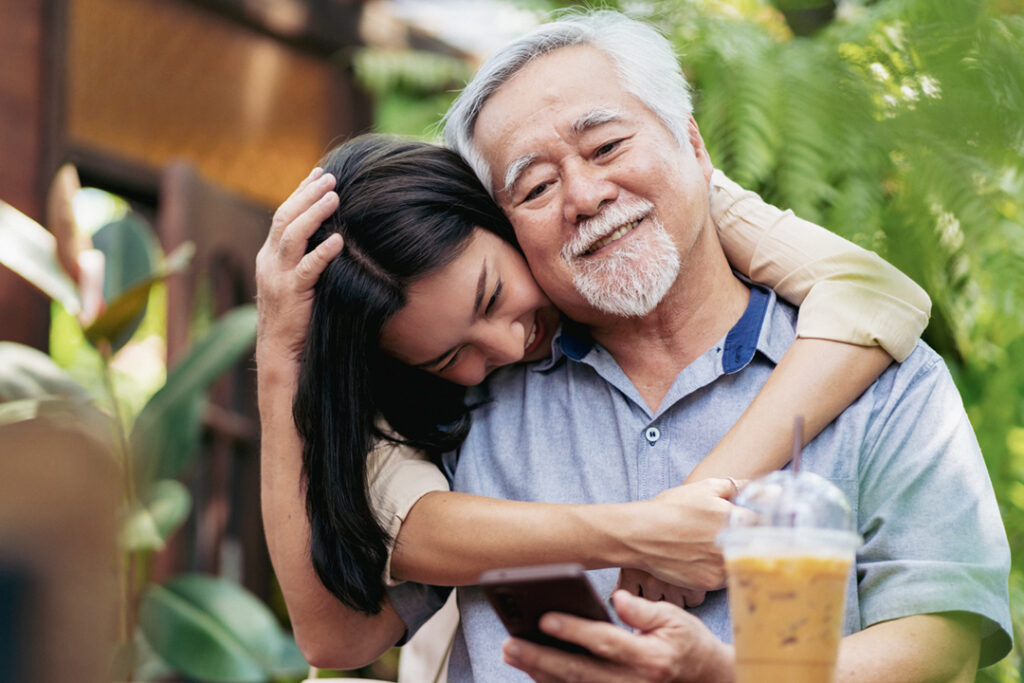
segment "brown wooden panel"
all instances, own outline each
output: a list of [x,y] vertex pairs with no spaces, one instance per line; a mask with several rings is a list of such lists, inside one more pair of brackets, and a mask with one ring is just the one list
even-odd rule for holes
[[332,142],[365,123],[354,114],[352,97],[344,70],[191,4],[164,0],[69,0],[66,132],[72,144],[84,144],[156,168],[182,156],[192,161],[204,177],[271,207],[281,202]]
[[44,113],[43,109],[44,17],[44,0],[4,0],[0,5],[0,83],[0,197],[36,220],[42,219],[42,194],[39,189]]
[[[0,0],[0,79],[0,198],[38,221],[43,219],[43,127],[46,113],[44,109],[44,44],[46,9],[44,0]],[[47,348],[49,321],[49,307],[47,299],[6,268],[0,265],[0,340],[18,341],[42,349]]]

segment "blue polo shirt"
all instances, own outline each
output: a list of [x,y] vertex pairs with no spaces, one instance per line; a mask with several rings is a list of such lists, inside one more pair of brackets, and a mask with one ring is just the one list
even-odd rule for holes
[[[646,499],[682,482],[696,464],[713,448],[748,406],[795,337],[796,309],[754,286],[745,313],[723,339],[679,373],[660,407],[653,413],[608,351],[592,341],[583,328],[565,323],[554,339],[551,359],[530,366],[511,366],[493,374],[481,389],[490,400],[474,411],[474,427],[460,451],[447,459],[454,490],[514,500],[574,503],[611,503]],[[1011,644],[1008,596],[1009,548],[988,474],[958,393],[941,358],[921,342],[905,363],[891,366],[872,387],[804,449],[803,466],[831,480],[849,497],[864,540],[848,590],[845,633],[852,633],[884,620],[929,612],[966,611],[982,615],[983,664],[1005,656]],[[450,681],[527,680],[501,661],[500,645],[508,635],[477,587],[459,588],[461,622],[450,661]],[[391,590],[392,601],[413,632],[435,610],[439,596],[412,583]],[[725,591],[717,591],[693,611],[722,641],[732,641]],[[607,597],[614,588],[618,569],[588,572],[599,593]]]

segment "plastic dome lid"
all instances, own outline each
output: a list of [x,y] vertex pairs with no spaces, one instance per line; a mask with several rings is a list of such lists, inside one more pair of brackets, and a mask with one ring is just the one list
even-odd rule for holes
[[853,532],[856,528],[851,506],[843,492],[826,479],[811,472],[782,470],[750,482],[740,491],[734,502],[739,509],[733,511],[729,524],[729,528],[758,527],[825,529]]

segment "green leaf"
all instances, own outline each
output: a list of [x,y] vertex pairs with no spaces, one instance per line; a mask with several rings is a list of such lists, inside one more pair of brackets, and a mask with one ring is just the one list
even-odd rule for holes
[[109,241],[113,253],[106,255],[106,262],[110,266],[112,258],[128,259],[130,253],[134,264],[129,268],[125,265],[108,267],[104,278],[127,280],[135,278],[131,285],[103,280],[103,296],[110,303],[85,331],[85,337],[94,347],[104,340],[110,342],[112,350],[117,350],[126,344],[141,322],[154,285],[187,266],[196,249],[194,244],[186,241],[163,260],[158,268],[154,269],[151,262],[140,263],[149,251],[142,246],[146,239],[142,237],[149,230],[145,224],[137,221],[122,220],[103,227],[96,235],[113,228],[119,239]]
[[[135,657],[134,678],[138,681],[170,680],[174,675],[174,671],[152,648],[141,629],[137,627],[133,644]],[[113,681],[127,679],[127,673],[119,678],[112,678]]]
[[118,546],[128,552],[156,550],[162,550],[166,545],[164,538],[160,535],[154,519],[145,506],[136,503],[123,520],[118,536]]
[[13,342],[0,342],[0,401],[28,398],[41,398],[46,396],[75,398],[85,400],[90,398],[89,393],[65,371],[54,363],[47,355],[31,347]]
[[190,435],[198,433],[201,417],[202,397],[209,386],[226,370],[250,351],[254,343],[256,331],[256,311],[254,306],[248,305],[235,309],[221,317],[202,340],[193,346],[185,357],[169,372],[166,384],[146,404],[135,423],[131,438],[132,448],[141,473],[148,478],[175,477],[188,462],[193,452],[182,452],[178,447],[195,443]]
[[242,587],[228,580],[199,575],[184,575],[162,586],[150,585],[141,601],[139,622],[146,639],[158,655],[172,667],[188,676],[207,681],[264,681],[282,674],[300,675],[308,668],[292,638],[284,632],[269,609]]
[[148,550],[160,550],[165,547],[167,539],[184,523],[191,509],[192,498],[187,488],[178,481],[166,478],[155,483],[147,490],[142,500],[135,503],[122,524],[119,540],[122,548],[129,551]]
[[160,251],[159,243],[152,229],[140,216],[130,214],[122,218],[110,222],[97,229],[92,238],[93,246],[104,254],[104,270],[103,293],[104,299],[108,302],[117,298],[143,280],[153,278],[157,273],[158,255]]
[[56,253],[56,240],[46,229],[5,202],[0,201],[0,252],[0,263],[17,273],[48,296],[62,304],[73,316],[81,312],[81,300],[77,287],[60,265]]
[[146,307],[152,287],[160,277],[152,277],[141,281],[108,305],[100,316],[84,331],[87,340],[94,346],[105,340],[110,342],[112,350],[117,350],[126,343],[140,323]]

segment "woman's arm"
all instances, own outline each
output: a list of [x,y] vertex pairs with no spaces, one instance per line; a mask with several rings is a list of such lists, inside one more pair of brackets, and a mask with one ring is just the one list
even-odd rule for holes
[[931,303],[926,293],[911,279],[873,253],[859,247],[818,226],[768,204],[716,171],[712,179],[711,211],[724,249],[732,265],[754,280],[769,285],[790,302],[800,306],[796,341],[788,350],[754,401],[724,438],[687,478],[688,483],[712,476],[755,477],[782,467],[790,458],[792,440],[791,427],[797,414],[805,417],[802,443],[810,441],[874,382],[894,358],[901,361],[909,355],[927,324]]
[[310,562],[310,528],[306,513],[301,459],[302,445],[292,417],[292,407],[299,376],[299,358],[308,321],[313,286],[324,265],[340,251],[341,243],[325,244],[304,257],[306,239],[334,209],[338,198],[332,191],[334,180],[315,171],[277,211],[267,239],[257,259],[258,329],[256,352],[259,408],[261,424],[261,489],[262,517],[271,560],[283,592],[299,647],[310,664],[322,667],[353,668],[370,663],[402,637],[406,626],[388,604],[376,615],[367,615],[343,606],[321,583]]
[[880,346],[901,363],[911,352],[928,322],[931,303],[925,291],[911,279],[876,254],[860,247],[823,228],[764,202],[757,194],[743,189],[716,170],[712,177],[711,213],[718,229],[720,241],[731,264],[754,281],[766,284],[791,303],[800,306],[797,333],[800,338],[819,338],[865,346]]

